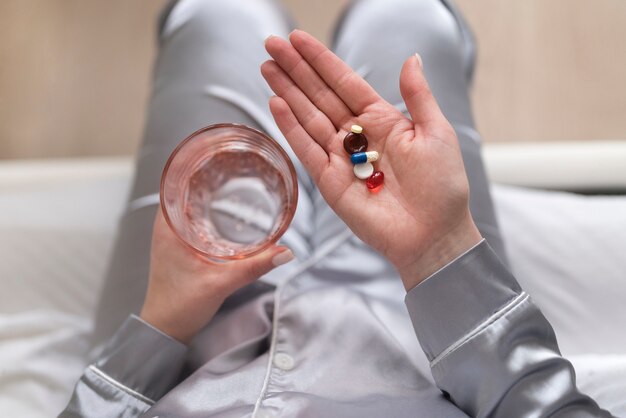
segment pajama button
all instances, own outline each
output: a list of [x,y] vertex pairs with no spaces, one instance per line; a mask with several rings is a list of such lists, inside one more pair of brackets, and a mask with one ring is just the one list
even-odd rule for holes
[[283,353],[279,353],[277,354],[276,354],[273,361],[276,367],[286,371],[290,370],[294,367],[295,363],[294,359],[290,355]]

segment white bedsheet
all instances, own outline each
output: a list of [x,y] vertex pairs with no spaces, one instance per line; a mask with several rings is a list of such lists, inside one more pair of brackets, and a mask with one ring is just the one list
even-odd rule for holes
[[[86,338],[91,326],[91,317],[113,238],[117,218],[121,212],[128,188],[128,172],[121,172],[88,179],[72,179],[44,184],[32,183],[15,188],[0,188],[0,383],[0,417],[53,417],[64,406],[75,382],[85,365]],[[597,197],[589,198],[562,193],[534,191],[495,186],[494,198],[514,271],[522,284],[536,300],[555,327],[563,352],[574,362],[581,388],[618,415],[626,415],[626,334],[622,331],[626,318],[626,260],[623,255],[626,244],[626,197]]]

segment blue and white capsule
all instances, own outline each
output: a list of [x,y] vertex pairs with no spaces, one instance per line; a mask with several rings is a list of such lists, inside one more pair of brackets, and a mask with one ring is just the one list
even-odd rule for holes
[[361,152],[352,154],[350,158],[352,163],[356,165],[357,164],[359,164],[367,162],[373,162],[378,160],[379,158],[379,153],[376,151],[370,151],[366,152]]

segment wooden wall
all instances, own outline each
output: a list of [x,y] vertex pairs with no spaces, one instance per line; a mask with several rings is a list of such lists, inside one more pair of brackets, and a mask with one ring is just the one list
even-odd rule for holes
[[[165,0],[1,0],[0,5],[0,159],[130,154],[135,151],[142,130],[145,105],[149,92],[150,69],[155,51],[155,19]],[[480,44],[479,63],[473,96],[477,121],[486,141],[519,141],[613,139],[626,137],[626,2],[622,0],[456,0],[474,27]],[[286,0],[303,27],[324,39],[344,1],[326,0]]]

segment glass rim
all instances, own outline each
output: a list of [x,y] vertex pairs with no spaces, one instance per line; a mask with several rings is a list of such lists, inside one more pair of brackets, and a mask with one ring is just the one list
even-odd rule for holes
[[[285,233],[292,221],[297,207],[298,199],[298,186],[296,170],[290,157],[279,143],[268,135],[261,131],[243,124],[235,123],[217,123],[199,129],[189,135],[176,146],[170,155],[163,169],[160,182],[159,195],[160,206],[167,225],[177,238],[181,242],[186,246],[205,259],[212,260],[220,260],[224,261],[242,259],[251,257],[264,251],[276,243],[281,236]],[[259,136],[273,147],[284,160],[288,168],[291,179],[291,187],[293,198],[293,202],[288,206],[286,216],[283,217],[280,227],[270,236],[270,238],[257,248],[251,251],[236,255],[216,255],[199,249],[183,238],[174,225],[168,214],[164,199],[165,178],[174,159],[182,148],[196,137],[202,133],[221,128],[231,128],[244,130]]]

